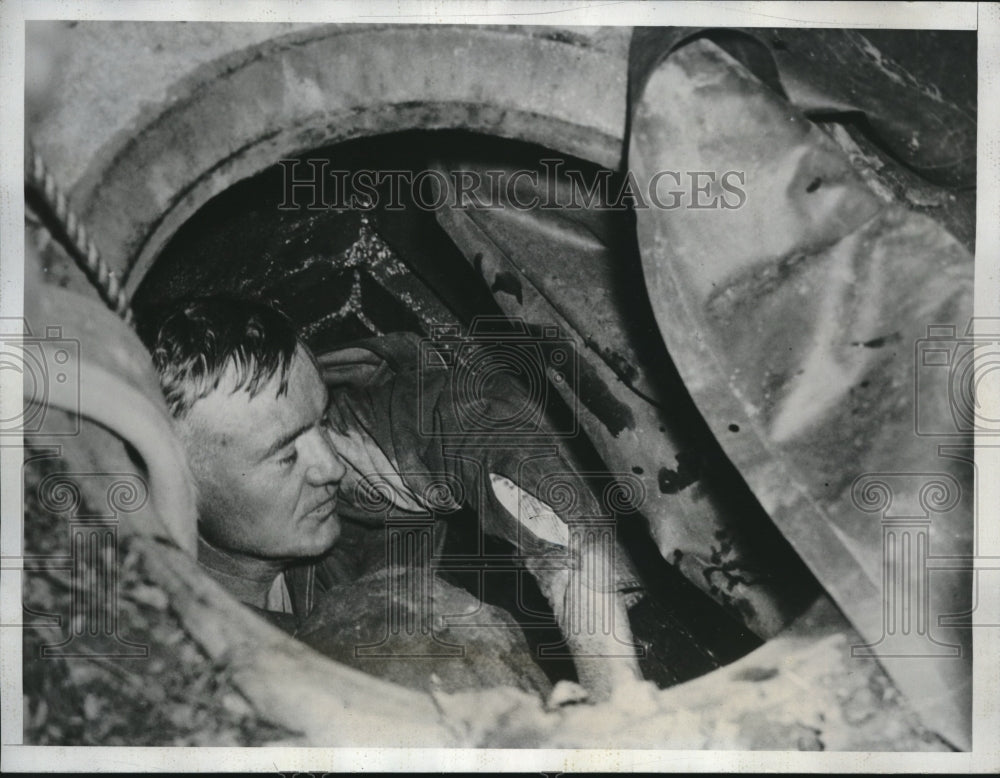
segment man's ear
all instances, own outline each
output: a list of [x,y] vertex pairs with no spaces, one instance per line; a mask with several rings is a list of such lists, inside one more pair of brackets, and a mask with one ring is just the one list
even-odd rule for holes
[[178,439],[181,443],[186,455],[196,483],[200,480],[200,476],[204,471],[204,467],[208,453],[208,443],[206,431],[203,426],[192,419],[193,407],[184,417],[171,419],[171,426]]
[[171,418],[171,427],[181,444],[186,456],[193,484],[197,509],[197,518],[200,530],[204,508],[203,502],[205,493],[204,482],[207,472],[205,465],[208,457],[207,444],[205,433],[201,426],[191,421],[189,412],[184,418]]

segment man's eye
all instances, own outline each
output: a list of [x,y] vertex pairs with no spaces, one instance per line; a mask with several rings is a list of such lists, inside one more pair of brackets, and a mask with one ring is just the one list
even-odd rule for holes
[[297,459],[297,451],[293,450],[291,453],[283,457],[278,460],[279,464],[285,466],[289,466],[295,463]]

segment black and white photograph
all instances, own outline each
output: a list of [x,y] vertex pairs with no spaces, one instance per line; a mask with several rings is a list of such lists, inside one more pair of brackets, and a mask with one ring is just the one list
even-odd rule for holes
[[1000,446],[1000,193],[996,179],[1000,8],[972,3],[67,3],[2,4],[2,309],[0,313],[3,761],[5,770],[430,771],[999,771],[1000,544],[997,534]]

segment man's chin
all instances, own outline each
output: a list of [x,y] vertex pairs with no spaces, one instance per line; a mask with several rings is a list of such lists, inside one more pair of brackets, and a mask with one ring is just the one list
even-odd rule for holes
[[342,527],[340,520],[335,510],[325,521],[324,527],[328,541],[325,545],[324,552],[329,550],[340,536]]

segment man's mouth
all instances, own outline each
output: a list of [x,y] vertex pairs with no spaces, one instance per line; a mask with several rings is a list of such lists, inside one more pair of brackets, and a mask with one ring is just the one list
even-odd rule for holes
[[337,494],[334,493],[309,510],[304,516],[304,518],[324,518],[334,513],[337,502]]

